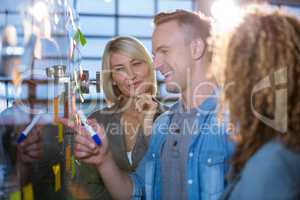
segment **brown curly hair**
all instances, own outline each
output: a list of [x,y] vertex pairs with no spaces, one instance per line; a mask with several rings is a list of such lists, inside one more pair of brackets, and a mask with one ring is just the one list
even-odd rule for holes
[[[249,158],[260,148],[269,141],[273,139],[279,139],[289,150],[300,152],[300,23],[298,19],[283,12],[278,10],[259,9],[259,7],[252,7],[243,18],[243,20],[229,36],[225,52],[224,81],[224,85],[229,85],[225,91],[225,99],[228,104],[231,123],[238,125],[238,137],[235,155],[233,156],[232,163],[233,169],[231,178],[234,178],[241,170]],[[284,130],[275,129],[265,123],[255,114],[253,110],[260,114],[269,118],[273,118],[277,116],[286,116],[277,121],[277,125],[285,121],[286,129]],[[258,83],[264,79],[270,82],[270,87],[261,89],[253,94],[253,92]],[[285,81],[285,85],[275,84],[278,78]],[[278,113],[277,108],[285,104],[287,109],[281,109],[282,113]],[[282,96],[275,96],[279,90],[284,91]],[[285,72],[276,78],[276,73],[281,72]]]

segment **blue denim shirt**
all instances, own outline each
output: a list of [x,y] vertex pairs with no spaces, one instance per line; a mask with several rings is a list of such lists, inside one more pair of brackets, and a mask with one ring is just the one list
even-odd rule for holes
[[[228,160],[233,150],[233,143],[229,140],[227,132],[227,120],[223,120],[223,122],[218,122],[216,116],[217,99],[209,96],[198,108],[197,120],[200,125],[195,131],[191,137],[193,137],[191,146],[190,146],[186,170],[186,175],[188,199],[193,200],[197,199],[206,200],[217,200],[221,195],[225,186],[225,175],[228,170],[229,166]],[[165,142],[166,136],[169,132],[169,127],[172,111],[179,104],[177,103],[168,111],[160,116],[154,123],[151,141],[147,152],[135,172],[130,175],[133,185],[132,199],[139,199],[156,200],[161,199],[161,161],[160,157],[163,143]]]
[[276,199],[287,200],[291,200],[300,199],[300,153],[287,147],[278,139],[273,139],[260,148],[248,159],[239,175],[230,183],[228,185],[222,197],[220,200],[262,200],[272,200]]

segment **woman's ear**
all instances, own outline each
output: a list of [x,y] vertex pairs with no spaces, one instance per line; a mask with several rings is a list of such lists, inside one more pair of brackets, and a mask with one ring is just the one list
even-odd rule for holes
[[193,59],[198,60],[202,58],[204,54],[205,50],[205,46],[206,46],[202,39],[197,39],[192,41],[190,46],[191,48],[191,55]]

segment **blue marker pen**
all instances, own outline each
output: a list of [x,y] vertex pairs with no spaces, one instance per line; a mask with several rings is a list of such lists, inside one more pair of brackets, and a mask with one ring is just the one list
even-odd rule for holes
[[87,119],[83,112],[80,109],[78,112],[77,110],[78,117],[79,115],[80,120],[82,123],[84,127],[90,135],[94,141],[97,145],[101,145],[102,142],[100,138],[90,125],[87,123]]
[[25,140],[28,135],[32,129],[36,124],[40,118],[42,116],[39,114],[35,116],[31,122],[19,136],[17,140],[17,144],[19,144],[24,140]]

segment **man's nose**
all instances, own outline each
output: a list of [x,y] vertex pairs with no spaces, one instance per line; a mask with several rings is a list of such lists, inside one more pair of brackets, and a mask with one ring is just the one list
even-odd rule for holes
[[153,64],[155,69],[159,70],[159,67],[160,69],[162,65],[161,58],[160,60],[159,56],[154,56],[153,60]]

